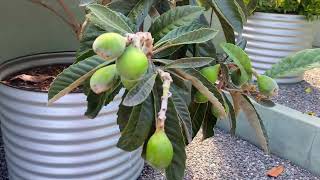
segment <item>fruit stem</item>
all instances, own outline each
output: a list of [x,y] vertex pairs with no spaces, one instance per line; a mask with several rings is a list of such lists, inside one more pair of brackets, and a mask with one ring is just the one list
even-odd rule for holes
[[258,78],[260,76],[256,70],[252,68],[252,72],[255,77]]
[[168,104],[168,100],[171,96],[172,95],[170,91],[170,86],[173,81],[171,76],[170,73],[166,72],[161,69],[157,69],[157,71],[159,74],[163,82],[162,89],[163,87],[163,91],[161,99],[161,106],[156,123],[156,129],[159,130],[164,130],[164,128],[166,117],[166,113]]
[[153,54],[153,39],[151,33],[147,32],[138,32],[134,34],[130,33],[126,35],[127,39],[127,44],[131,44],[137,48],[143,51],[145,55],[146,55],[148,59],[152,59],[151,58]]

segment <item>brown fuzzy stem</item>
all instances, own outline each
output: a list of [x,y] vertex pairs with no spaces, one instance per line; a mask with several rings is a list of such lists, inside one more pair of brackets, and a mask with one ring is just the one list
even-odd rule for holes
[[141,49],[146,55],[148,59],[152,59],[151,58],[153,54],[153,41],[154,41],[152,37],[151,33],[147,32],[138,32],[134,34],[128,34],[126,35],[127,37],[128,44],[131,44],[137,48]]
[[172,95],[170,91],[170,86],[173,81],[171,75],[167,72],[164,71],[160,69],[156,70],[159,74],[161,79],[162,79],[163,83],[162,88],[163,86],[163,91],[161,99],[161,106],[158,116],[156,124],[156,129],[159,130],[163,130],[165,125],[166,115],[167,108],[168,104],[168,100],[171,96]]

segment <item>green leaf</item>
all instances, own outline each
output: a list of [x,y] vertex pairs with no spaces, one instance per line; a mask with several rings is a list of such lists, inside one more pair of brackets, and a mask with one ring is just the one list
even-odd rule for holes
[[243,111],[246,116],[248,121],[251,126],[255,130],[257,139],[260,144],[262,149],[267,153],[269,153],[268,142],[268,137],[263,123],[260,116],[256,110],[254,106],[249,98],[243,95],[240,99],[240,103],[242,111]]
[[178,51],[179,49],[183,47],[183,45],[179,45],[181,46],[170,47],[165,49],[158,52],[154,52],[153,58],[162,58],[167,57]]
[[237,6],[234,0],[223,0],[225,1],[219,0],[212,0],[212,2],[217,10],[218,10],[219,14],[225,18],[232,26],[235,31],[239,33],[242,32],[243,28],[243,21],[241,15]]
[[315,48],[317,49],[307,49],[296,53],[290,56],[286,57],[281,60],[270,69],[265,72],[265,75],[275,78],[284,76],[292,74],[296,74],[301,73],[310,69],[320,67],[320,48]]
[[115,61],[106,61],[98,56],[92,56],[76,64],[74,64],[70,66],[57,76],[51,85],[48,94],[48,100],[49,100],[48,104],[52,104],[55,101],[67,94],[80,85],[88,78],[98,69],[111,63]]
[[202,123],[202,133],[203,135],[202,140],[204,140],[213,136],[214,136],[214,128],[217,122],[217,118],[211,113],[211,104],[208,104],[208,106],[207,110],[205,114],[205,116]]
[[87,110],[85,114],[88,117],[93,119],[94,118],[95,118],[103,107],[111,102],[117,94],[118,94],[122,87],[121,83],[119,80],[111,90],[100,94],[95,94],[91,89],[89,92],[87,96],[87,102],[88,102],[87,106]]
[[227,42],[231,43],[235,43],[235,37],[234,30],[232,26],[220,11],[218,7],[216,5],[212,4],[212,7],[219,20],[222,27],[223,32]]
[[248,56],[242,49],[235,45],[228,43],[222,43],[221,46],[222,48],[233,62],[237,65],[240,70],[241,74],[240,80],[240,84],[242,84],[248,81],[252,78],[252,67],[251,62]]
[[180,95],[178,87],[177,87],[173,84],[172,83],[170,90],[170,91],[172,94],[172,101],[175,109],[177,113],[181,120],[182,128],[183,126],[186,136],[186,137],[189,143],[192,141],[193,134],[192,133],[192,123],[189,111],[185,101],[184,100]]
[[167,180],[179,180],[183,179],[185,170],[186,159],[186,155],[185,148],[186,146],[184,142],[183,130],[180,123],[177,112],[175,111],[174,104],[171,98],[170,98],[168,102],[167,119],[165,122],[165,131],[173,146],[174,155],[171,163],[169,167],[166,168],[166,176]]
[[[131,113],[133,109],[133,107],[130,107],[122,105],[122,103],[120,103],[119,108],[117,115],[118,116],[117,119],[117,123],[119,126],[120,132],[122,132],[127,125],[128,122],[130,118]],[[124,96],[126,93],[125,91],[125,93]]]
[[169,64],[164,67],[166,68],[195,68],[204,66],[210,64],[210,62],[214,61],[214,59],[209,57],[191,57],[187,58],[184,58],[176,60],[175,60]]
[[184,34],[175,38],[175,39],[170,40],[165,43],[160,47],[155,50],[155,52],[161,51],[167,48],[180,45],[193,44],[199,43],[203,43],[212,39],[216,36],[218,31],[210,28],[201,28]]
[[223,91],[222,95],[223,94],[224,99],[227,104],[229,112],[230,120],[230,134],[234,136],[236,131],[236,117],[237,119],[236,113],[231,102],[230,102],[228,98]]
[[208,103],[194,103],[196,102],[192,103],[189,109],[190,109],[190,113],[192,118],[192,123],[193,135],[193,139],[196,136],[199,130],[200,129],[203,122],[206,117],[206,115],[208,108]]
[[86,7],[91,10],[92,13],[93,14],[88,16],[89,19],[96,24],[98,24],[100,27],[104,27],[104,29],[108,29],[111,28],[121,33],[121,34],[132,33],[132,31],[131,29],[123,18],[122,16],[121,16],[116,12],[104,6],[96,4],[93,4]]
[[129,19],[131,19],[132,22],[135,22],[136,26],[136,31],[139,31],[140,26],[142,25],[145,19],[148,15],[148,13],[153,4],[156,4],[154,3],[158,0],[139,0],[135,5],[130,11],[128,15]]
[[123,102],[123,105],[128,106],[135,106],[143,102],[148,96],[151,92],[153,88],[157,74],[148,74],[148,75],[137,83],[128,93],[125,98]]
[[190,24],[200,16],[203,12],[203,8],[195,6],[191,6],[187,5],[189,6],[183,6],[177,7],[166,12],[160,16],[155,19],[151,26],[149,31],[151,32],[155,41],[156,42],[166,35],[166,34],[174,29],[179,27],[188,25]]
[[112,2],[108,4],[108,8],[112,9],[114,11],[119,12],[127,16],[130,12],[136,5],[140,0],[113,0]]
[[215,45],[211,42],[213,41],[208,41],[203,43],[197,44],[196,45],[197,56],[202,57],[209,57],[216,58],[216,50]]
[[142,146],[145,141],[148,137],[152,124],[154,120],[154,114],[152,97],[150,94],[145,101],[140,105],[133,107],[130,117],[126,126],[121,133],[121,136],[116,146],[126,151],[131,151],[135,150],[141,146]]
[[258,4],[258,0],[249,0],[248,4],[247,5],[247,10],[249,15],[251,15],[256,9]]
[[193,23],[189,25],[176,28],[169,32],[163,37],[158,41],[155,43],[154,47],[156,48],[160,46],[164,43],[170,40],[172,40],[178,37],[179,36],[183,35],[187,33],[198,29],[206,27],[204,25],[196,23]]

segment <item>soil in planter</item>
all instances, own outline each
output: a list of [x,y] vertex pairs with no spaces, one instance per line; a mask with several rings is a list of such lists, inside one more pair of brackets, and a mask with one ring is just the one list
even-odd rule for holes
[[[64,69],[68,67],[70,65],[62,64],[58,64],[54,65],[50,65],[35,67],[28,69],[23,70],[19,72],[13,74],[5,78],[2,82],[3,83],[9,86],[16,88],[28,90],[32,91],[36,91],[47,92],[49,89],[50,85],[56,76],[61,73]],[[77,89],[73,92],[78,92],[81,90]]]

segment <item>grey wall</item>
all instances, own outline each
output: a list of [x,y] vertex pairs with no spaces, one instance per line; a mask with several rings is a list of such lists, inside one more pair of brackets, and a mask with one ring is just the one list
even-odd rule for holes
[[[38,53],[64,51],[72,51],[77,49],[78,43],[76,38],[69,26],[68,26],[60,19],[46,9],[38,5],[33,4],[28,0],[1,0],[0,11],[0,62],[15,58],[21,56]],[[66,0],[65,2],[69,4],[70,9],[76,13],[79,20],[82,20],[83,16],[83,12],[78,7],[78,0]],[[55,0],[44,0],[53,6],[58,7],[58,5]],[[62,9],[60,8],[62,13]]]

